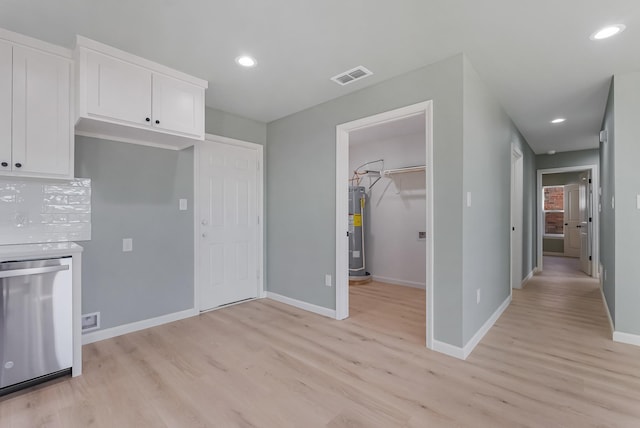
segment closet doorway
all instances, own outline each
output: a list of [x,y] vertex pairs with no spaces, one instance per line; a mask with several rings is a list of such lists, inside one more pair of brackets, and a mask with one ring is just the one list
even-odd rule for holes
[[336,294],[336,313],[338,320],[349,317],[383,333],[390,333],[431,346],[433,326],[432,271],[432,232],[431,103],[426,102],[338,126],[337,133]]

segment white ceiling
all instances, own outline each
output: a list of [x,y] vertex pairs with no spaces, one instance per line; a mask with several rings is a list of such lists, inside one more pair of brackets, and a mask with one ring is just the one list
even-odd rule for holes
[[[71,48],[75,34],[80,34],[208,80],[207,106],[268,122],[461,52],[465,53],[537,153],[553,149],[562,151],[598,147],[597,134],[602,120],[609,79],[613,74],[640,70],[640,0],[585,1],[581,0],[547,0],[525,1],[501,0],[320,0],[192,0],[188,1],[170,0],[0,0],[0,26],[18,32]],[[373,76],[342,88],[329,80],[330,76],[362,64],[374,72]],[[589,40],[589,35],[598,28],[611,23],[624,23],[628,30],[614,38],[597,42]],[[257,57],[258,65],[255,69],[239,69],[233,59],[244,52]],[[548,121],[557,116],[567,117],[567,123],[551,126]]]

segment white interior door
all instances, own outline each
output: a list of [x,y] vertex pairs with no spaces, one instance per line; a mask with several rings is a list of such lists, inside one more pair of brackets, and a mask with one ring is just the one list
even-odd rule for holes
[[592,223],[590,220],[592,217],[591,198],[592,188],[590,171],[586,171],[580,175],[579,201],[580,221],[579,227],[580,241],[580,262],[581,270],[588,275],[592,275],[591,269],[592,265],[591,260],[591,227]]
[[520,152],[514,150],[512,155],[511,180],[511,282],[512,288],[521,288],[523,276],[522,267],[523,255],[522,257],[523,245],[522,229],[523,219],[523,158]]
[[580,257],[581,242],[580,229],[581,231],[580,202],[580,185],[576,184],[569,184],[564,187],[564,255],[570,257]]
[[199,145],[199,201],[200,221],[196,226],[199,230],[199,256],[200,310],[206,310],[258,296],[259,273],[257,256],[258,252],[258,230],[257,191],[259,161],[257,150],[218,142],[205,141]]

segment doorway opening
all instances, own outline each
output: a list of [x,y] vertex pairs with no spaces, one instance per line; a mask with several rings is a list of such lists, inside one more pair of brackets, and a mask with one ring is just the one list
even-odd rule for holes
[[428,347],[432,349],[433,331],[433,229],[432,102],[428,101],[337,126],[336,151],[336,319],[349,318],[351,302],[353,314],[362,313],[374,299],[377,305],[387,304],[384,314],[376,318],[378,322],[395,311],[398,321],[402,318],[403,308],[414,310]]
[[586,275],[598,278],[598,214],[597,197],[593,189],[598,189],[598,174],[597,165],[581,166],[538,170],[538,240],[537,269],[542,272],[545,262],[553,261],[554,266],[560,265],[573,266]]

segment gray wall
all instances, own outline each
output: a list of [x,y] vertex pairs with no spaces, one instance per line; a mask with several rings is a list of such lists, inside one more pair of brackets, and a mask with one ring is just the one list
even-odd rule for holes
[[314,107],[268,124],[267,129],[267,216],[268,290],[327,308],[335,308],[335,287],[324,287],[324,275],[330,273],[335,277],[335,141],[337,125],[371,115],[428,100],[434,101],[434,206],[435,275],[434,291],[437,303],[435,314],[436,339],[460,346],[462,338],[462,307],[461,303],[462,263],[462,56],[458,55],[430,66],[406,74]]
[[[640,264],[637,259],[640,252],[640,210],[636,209],[637,197],[640,192],[640,173],[638,173],[638,162],[640,158],[640,89],[640,72],[614,76],[615,145],[613,145],[614,159],[615,206],[614,210],[615,220],[615,323],[616,331],[633,334],[640,334]],[[611,202],[603,200],[603,205]]]
[[543,252],[564,253],[564,239],[552,238],[543,238]]
[[[535,177],[533,153],[474,72],[464,65],[464,56],[453,57],[268,124],[267,129],[267,161],[269,168],[267,183],[268,245],[268,286],[270,291],[328,308],[335,308],[335,289],[323,286],[324,273],[335,274],[335,145],[336,125],[426,100],[434,100],[434,248],[435,339],[457,346],[463,346],[509,294],[509,227],[509,210],[510,142],[522,146],[525,157],[526,204],[531,204]],[[464,192],[467,188],[475,194],[473,212],[463,219]],[[475,288],[483,288],[483,302],[477,308],[466,303],[463,326],[463,301],[475,300]],[[527,218],[529,246],[534,242],[533,219]],[[527,252],[526,268],[532,266],[534,252]],[[463,83],[468,86],[469,94],[463,97]],[[463,110],[469,122],[463,127]],[[488,277],[477,282],[473,275]],[[463,150],[463,128],[467,139]],[[463,271],[468,282],[463,283]]]
[[[472,207],[463,206],[463,331],[462,343],[466,344],[484,323],[510,295],[510,188],[512,144],[521,148],[526,159],[531,159],[534,155],[515,126],[465,57],[463,81],[464,90],[463,193],[472,192]],[[524,187],[529,190],[531,185],[529,167],[524,173]],[[523,265],[522,279],[528,274],[531,260],[528,256]],[[533,243],[528,232],[524,238],[523,247],[529,248]],[[528,215],[522,228],[529,232],[533,226]],[[481,302],[477,303],[475,292],[481,290]],[[526,202],[530,202],[530,195],[527,191]]]
[[615,83],[612,79],[602,126],[608,135],[607,142],[600,145],[601,166],[600,173],[600,183],[602,191],[600,198],[601,209],[600,216],[600,262],[603,267],[603,290],[612,319],[615,324],[616,316],[616,278],[615,259],[616,255],[615,238],[616,227],[614,210],[611,205],[611,200],[615,193],[615,161],[614,157],[616,144],[615,125]]
[[[175,151],[76,136],[75,169],[77,177],[92,178],[92,240],[83,242],[83,313],[100,311],[103,329],[193,308],[193,155],[193,149]],[[133,252],[122,252],[122,238],[133,238]],[[179,198],[188,198],[190,210],[178,211]]]
[[548,169],[574,166],[593,165],[599,164],[599,149],[590,149],[586,150],[563,152],[557,153],[554,155],[541,154],[536,156],[536,169]]
[[205,132],[212,134],[265,145],[266,143],[266,124],[262,122],[257,121],[239,116],[216,109],[206,107],[205,112]]
[[[102,328],[108,328],[193,308],[194,271],[193,237],[193,148],[176,151],[76,136],[75,166],[76,176],[92,178],[92,240],[83,242],[83,313],[101,311]],[[205,108],[206,132],[213,134],[262,144],[266,143],[266,124],[241,117],[218,110]],[[122,253],[122,238],[133,238],[133,253]],[[188,211],[178,211],[179,198],[188,198]]]
[[542,186],[559,186],[569,184],[577,184],[581,182],[580,176],[581,172],[577,171],[575,172],[544,174],[542,177]]

